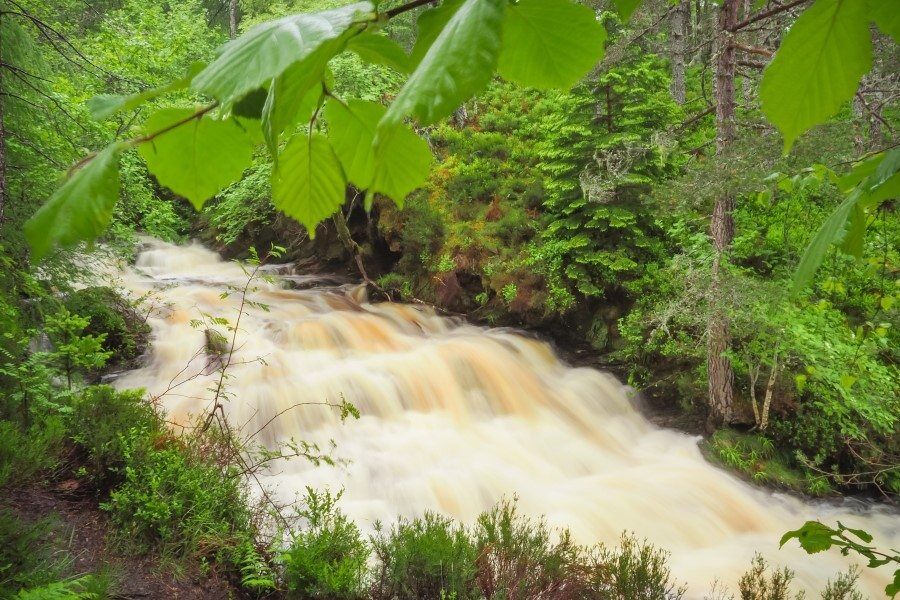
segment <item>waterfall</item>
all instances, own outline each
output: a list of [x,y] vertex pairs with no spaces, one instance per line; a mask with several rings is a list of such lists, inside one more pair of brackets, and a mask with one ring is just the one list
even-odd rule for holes
[[[778,550],[780,535],[812,518],[867,529],[882,548],[900,547],[900,520],[888,510],[855,503],[804,502],[791,496],[758,490],[703,460],[697,438],[653,426],[635,409],[624,386],[607,373],[564,365],[547,344],[511,331],[479,327],[438,315],[426,306],[359,301],[351,286],[314,278],[273,276],[271,281],[257,280],[248,293],[227,378],[224,406],[229,422],[255,432],[270,447],[291,438],[335,446],[332,454],[343,463],[318,467],[299,459],[277,464],[263,479],[281,500],[290,501],[307,486],[345,490],[341,507],[365,530],[374,523],[434,510],[468,523],[503,497],[517,496],[521,511],[569,528],[580,543],[615,543],[624,529],[670,551],[673,575],[690,585],[689,597],[701,598],[716,578],[733,588],[757,550],[773,564],[793,568],[799,585],[813,590],[853,562],[834,551],[810,557],[794,544]],[[247,282],[245,270],[198,245],[179,246],[149,240],[133,266],[120,270],[121,285],[137,295],[153,292],[153,348],[144,366],[117,379],[117,387],[142,387],[160,399],[171,421],[185,424],[208,409],[218,376],[205,353],[205,320],[221,316],[234,324],[242,298],[237,288]],[[872,598],[881,597],[890,572],[864,569],[860,585]],[[321,404],[345,401],[358,407],[361,418],[342,421],[338,410]]]

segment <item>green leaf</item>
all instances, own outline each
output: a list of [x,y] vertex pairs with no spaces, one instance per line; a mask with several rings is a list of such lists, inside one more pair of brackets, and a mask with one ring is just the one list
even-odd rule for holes
[[398,206],[402,206],[407,195],[425,183],[434,158],[426,141],[406,127],[398,126],[383,137],[376,150],[375,175],[371,190],[389,196]]
[[411,66],[416,67],[424,57],[445,26],[457,11],[464,0],[446,0],[434,8],[424,11],[419,15],[416,26],[417,36],[410,56]]
[[878,164],[875,170],[875,179],[873,182],[873,187],[884,183],[897,173],[900,168],[900,149],[896,148],[884,154]]
[[787,532],[781,539],[779,547],[783,547],[785,543],[791,539],[796,538],[799,542],[801,546],[807,553],[811,554],[823,551],[829,549],[833,544],[832,536],[838,532],[823,524],[815,521],[808,521],[802,527],[797,530]]
[[855,94],[862,76],[872,67],[872,49],[865,3],[859,0],[817,0],[810,8],[803,12],[788,32],[774,58],[764,72],[760,88],[760,98],[764,114],[783,134],[786,153],[797,137],[812,127],[823,122],[835,114]]
[[307,14],[296,14],[259,24],[251,28],[243,35],[225,45],[217,58],[194,78],[191,84],[193,89],[207,93],[224,103],[235,101],[283,73],[289,66],[308,57],[326,42],[340,37],[355,24],[372,18],[373,5],[368,2],[360,2],[331,10]]
[[642,0],[613,0],[620,18],[624,21],[628,21],[631,17],[633,13],[641,3]]
[[413,70],[410,58],[397,43],[386,36],[365,32],[350,39],[347,45],[348,49],[354,52],[364,60],[370,63],[383,65],[405,74]]
[[121,95],[103,94],[95,96],[87,100],[86,104],[92,118],[96,120],[103,120],[118,112],[126,110],[132,110],[153,99],[170,92],[186,88],[190,83],[192,79],[203,67],[203,63],[193,63],[186,76],[163,86],[128,95]]
[[263,110],[269,91],[265,88],[258,88],[247,94],[233,105],[231,113],[233,116],[254,119],[261,119]]
[[44,257],[53,245],[70,246],[81,241],[91,241],[97,238],[109,224],[119,193],[119,172],[118,161],[121,148],[117,143],[106,148],[74,173],[24,225],[24,232],[32,250],[33,259],[38,260]]
[[807,286],[813,275],[823,261],[829,247],[834,242],[840,238],[844,231],[845,226],[850,215],[862,195],[858,188],[844,200],[826,220],[816,233],[806,249],[794,274],[793,281],[794,292]]
[[869,16],[877,25],[881,32],[892,37],[895,43],[900,43],[900,11],[895,0],[868,0],[868,10]]
[[900,198],[900,171],[892,176],[886,181],[871,188],[861,203],[865,208],[870,209],[876,207],[886,200],[895,199]]
[[485,87],[489,82],[497,61],[500,48],[500,32],[504,10],[507,0],[465,0],[447,22],[399,93],[389,109],[383,121],[385,125],[399,123],[405,116],[414,115],[424,124],[431,124],[451,114],[460,104]]
[[147,121],[145,128],[149,135],[185,120],[189,121],[170,130],[139,146],[139,153],[161,184],[189,200],[199,211],[205,201],[239,179],[251,162],[253,147],[247,132],[234,120],[215,120],[206,115],[201,118],[189,119],[196,113],[190,109],[169,108],[156,112]]
[[498,68],[501,75],[508,80],[527,86],[545,89],[550,88],[568,89],[584,76],[603,56],[606,31],[596,19],[594,11],[586,6],[575,4],[569,0],[522,0],[507,7],[503,27],[503,42]]
[[360,189],[368,189],[371,185],[375,169],[375,159],[372,146],[375,138],[378,123],[386,111],[385,107],[377,103],[351,99],[346,105],[335,99],[329,99],[326,108],[326,118],[328,122],[328,137],[349,181]]
[[309,135],[303,133],[293,136],[280,154],[278,167],[273,173],[272,187],[273,199],[276,208],[303,224],[313,238],[317,223],[333,214],[343,203],[345,198],[346,182],[340,163],[328,140],[319,134]]
[[858,379],[858,378],[852,375],[848,374],[842,374],[840,377],[840,386],[849,392],[853,386]]
[[853,207],[849,216],[849,225],[841,243],[841,248],[843,252],[857,258],[861,258],[863,253],[865,234],[867,227],[867,212],[857,203]]
[[424,184],[433,160],[428,144],[407,127],[396,125],[382,131],[379,145],[372,151],[378,124],[387,109],[378,103],[355,100],[348,102],[346,106],[334,100],[330,100],[327,107],[327,115],[329,123],[329,137],[350,181],[359,188],[387,195],[400,206],[410,192]]
[[861,540],[865,543],[871,543],[873,540],[873,536],[866,531],[861,529],[850,528],[845,526],[840,522],[838,522],[838,526],[843,530],[851,533]]
[[885,592],[888,597],[893,599],[896,595],[900,594],[900,569],[896,569],[894,573],[892,582],[888,584],[885,588]]
[[332,57],[343,49],[345,42],[343,37],[325,44],[307,58],[292,65],[270,85],[269,92],[262,113],[262,126],[264,137],[271,154],[276,157],[279,136],[285,131],[290,130],[301,120],[308,120],[319,102],[322,93],[321,84],[325,76],[328,62]]

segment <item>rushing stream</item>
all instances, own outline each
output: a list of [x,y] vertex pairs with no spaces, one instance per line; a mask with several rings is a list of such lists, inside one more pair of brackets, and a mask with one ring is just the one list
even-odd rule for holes
[[[704,461],[695,437],[655,427],[636,411],[621,384],[609,375],[587,368],[570,368],[557,359],[548,345],[509,331],[480,328],[436,315],[429,308],[391,303],[370,304],[355,300],[350,286],[322,284],[304,289],[289,288],[314,284],[309,277],[295,276],[257,284],[247,297],[270,308],[247,306],[238,333],[233,365],[229,368],[227,412],[230,421],[254,430],[282,412],[260,435],[267,444],[290,438],[337,444],[334,454],[348,465],[315,467],[300,459],[278,466],[265,480],[286,501],[308,486],[346,488],[341,507],[365,529],[378,519],[389,522],[398,515],[415,516],[430,508],[467,522],[505,496],[517,495],[521,511],[546,517],[551,524],[569,527],[581,543],[615,542],[625,529],[672,551],[671,568],[679,580],[689,582],[689,598],[701,598],[716,578],[733,588],[757,549],[773,563],[792,567],[801,585],[817,588],[849,563],[835,551],[809,557],[795,546],[777,550],[780,535],[812,518],[862,527],[874,534],[880,547],[900,547],[900,519],[888,511],[852,504],[805,503],[791,497],[759,491]],[[139,295],[152,290],[163,305],[151,319],[154,347],[144,367],[118,378],[118,387],[144,387],[154,395],[173,387],[162,399],[171,420],[184,422],[208,408],[217,374],[199,375],[206,365],[204,328],[190,324],[204,314],[236,320],[241,294],[221,298],[226,285],[241,285],[248,279],[240,267],[199,246],[180,247],[149,241],[134,267],[118,273],[122,285]],[[359,407],[361,419],[342,422],[335,409],[301,404],[343,399]],[[882,597],[889,570],[864,570],[862,584],[872,598]]]

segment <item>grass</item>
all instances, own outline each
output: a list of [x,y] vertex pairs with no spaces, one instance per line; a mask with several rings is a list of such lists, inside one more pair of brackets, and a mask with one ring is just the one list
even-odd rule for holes
[[701,445],[705,455],[718,465],[738,473],[757,484],[769,486],[814,496],[825,496],[833,493],[832,487],[824,480],[792,466],[789,456],[778,450],[770,439],[757,433],[748,433],[727,429],[720,429]]

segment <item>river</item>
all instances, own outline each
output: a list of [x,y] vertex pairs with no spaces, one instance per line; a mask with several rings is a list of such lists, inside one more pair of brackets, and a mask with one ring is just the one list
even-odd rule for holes
[[[225,408],[229,421],[253,431],[269,422],[259,436],[268,445],[292,438],[336,445],[333,454],[345,464],[317,467],[301,459],[278,465],[263,480],[285,502],[307,487],[345,489],[341,507],[366,531],[377,519],[388,523],[399,515],[416,516],[428,508],[468,522],[502,498],[517,495],[521,511],[569,528],[580,543],[615,542],[626,529],[670,551],[673,575],[689,585],[688,598],[702,598],[716,578],[733,588],[757,550],[774,564],[792,567],[801,586],[815,590],[850,561],[834,551],[809,557],[794,545],[778,550],[779,536],[810,518],[861,527],[873,533],[880,547],[900,547],[900,519],[886,509],[851,503],[816,503],[757,489],[704,461],[696,437],[651,425],[634,407],[625,388],[612,376],[592,369],[572,368],[560,361],[547,344],[508,330],[482,328],[437,315],[427,307],[393,303],[368,304],[348,287],[313,278],[275,276],[274,281],[256,281],[247,298],[259,305],[245,305],[227,381]],[[117,379],[118,387],[142,387],[160,398],[171,420],[184,424],[208,408],[218,374],[207,368],[204,327],[191,322],[219,316],[235,322],[242,297],[222,292],[247,282],[245,271],[199,245],[177,246],[148,240],[134,265],[118,272],[119,284],[137,296],[153,291],[153,346],[144,366]],[[860,584],[872,598],[882,597],[889,569],[865,570]],[[362,418],[342,421],[336,409],[301,404],[344,400],[358,407]]]

